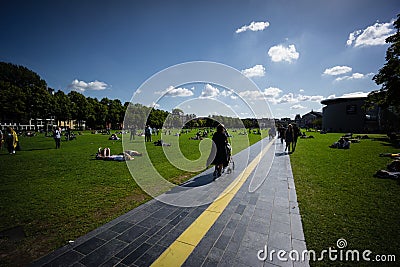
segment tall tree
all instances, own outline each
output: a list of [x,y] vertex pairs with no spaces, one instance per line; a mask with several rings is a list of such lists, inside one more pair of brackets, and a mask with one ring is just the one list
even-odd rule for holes
[[20,88],[33,87],[42,88],[46,88],[47,86],[46,82],[42,79],[41,79],[39,75],[31,70],[25,67],[12,64],[13,63],[0,62],[0,81],[8,82]]
[[27,111],[25,103],[26,101],[26,95],[22,89],[8,82],[0,81],[0,121],[7,122],[12,122],[19,123],[27,119]]
[[377,91],[372,92],[369,96],[369,101],[376,103],[383,107],[387,107],[391,106],[395,108],[397,112],[400,112],[400,14],[398,14],[396,20],[393,25],[396,30],[395,34],[390,36],[386,39],[386,43],[391,43],[386,53],[386,63],[373,78],[377,85],[382,85],[381,89]]
[[54,114],[56,121],[57,126],[59,122],[62,121],[64,122],[69,121],[72,119],[72,114],[71,112],[72,104],[69,98],[63,91],[59,90],[54,94],[55,102]]
[[87,119],[88,115],[88,102],[85,96],[82,94],[75,91],[71,91],[68,95],[72,104],[73,115],[73,119],[77,119],[78,128],[81,128],[84,121]]

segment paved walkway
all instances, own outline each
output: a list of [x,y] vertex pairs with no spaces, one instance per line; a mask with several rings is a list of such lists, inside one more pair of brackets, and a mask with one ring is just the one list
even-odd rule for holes
[[[283,153],[284,146],[274,139],[268,145],[265,139],[264,143],[260,142],[234,156],[235,168],[233,172],[223,175],[213,182],[211,169],[195,177],[183,186],[166,193],[160,198],[170,203],[171,196],[188,198],[185,194],[179,194],[184,187],[203,188],[205,190],[189,191],[191,204],[204,202],[207,197],[212,200],[219,196],[213,203],[192,207],[183,207],[166,204],[154,199],[125,214],[33,263],[33,266],[202,266],[308,266],[308,261],[291,261],[289,256],[296,257],[294,253],[288,254],[292,250],[296,250],[300,255],[306,248],[289,156]],[[280,257],[288,260],[278,260],[278,250],[283,250],[287,252]]]

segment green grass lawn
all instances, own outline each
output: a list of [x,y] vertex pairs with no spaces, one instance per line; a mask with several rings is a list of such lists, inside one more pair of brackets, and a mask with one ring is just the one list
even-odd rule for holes
[[[348,243],[347,249],[372,250],[372,255],[383,254],[396,254],[397,263],[400,259],[400,185],[398,181],[374,178],[374,173],[380,169],[385,169],[391,159],[379,156],[380,153],[391,152],[389,153],[400,152],[387,141],[383,135],[369,135],[376,138],[363,140],[359,143],[352,144],[349,150],[333,149],[327,147],[340,138],[341,134],[330,134],[322,135],[314,133],[315,139],[299,139],[296,151],[290,156],[296,187],[297,194],[307,246],[307,248],[319,252],[330,247],[336,248],[336,241],[340,238],[344,238]],[[333,262],[325,261],[311,263],[315,266],[336,265],[358,265],[361,263],[351,262]],[[376,262],[368,264],[376,266]]]
[[[85,131],[84,135],[77,136],[77,140],[61,142],[61,149],[56,150],[54,140],[40,135],[33,137],[20,137],[22,150],[13,155],[8,155],[6,149],[0,150],[0,232],[17,226],[21,227],[27,236],[20,240],[13,240],[6,238],[0,238],[0,265],[25,265],[76,238],[83,235],[126,212],[151,199],[135,182],[128,170],[126,163],[109,161],[94,160],[98,147],[109,147],[112,155],[123,152],[122,141],[110,141],[106,135],[93,135]],[[147,154],[160,174],[174,184],[179,184],[198,173],[181,170],[171,165],[165,156],[161,147],[148,143],[144,157],[138,157],[128,163],[139,166]],[[200,156],[199,141],[189,140],[189,134],[179,137],[171,136],[167,138],[174,138],[178,141],[184,155],[191,159],[195,159]],[[260,140],[262,136],[252,134],[245,136],[234,134],[232,140],[234,153]],[[138,137],[128,146],[136,150],[143,141],[143,137]],[[154,141],[160,137],[153,137]]]

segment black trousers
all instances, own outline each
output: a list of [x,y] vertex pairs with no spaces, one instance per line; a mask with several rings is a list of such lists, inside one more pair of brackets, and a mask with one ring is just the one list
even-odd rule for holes
[[56,148],[57,149],[61,148],[60,147],[61,138],[55,138]]

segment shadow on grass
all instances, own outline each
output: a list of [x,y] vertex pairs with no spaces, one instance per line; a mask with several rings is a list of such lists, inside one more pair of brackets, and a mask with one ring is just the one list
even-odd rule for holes
[[372,141],[375,141],[382,142],[381,145],[384,146],[396,148],[400,148],[400,140],[398,139],[394,139],[394,140],[387,137],[376,137],[378,138],[373,138]]
[[55,148],[33,148],[31,149],[24,149],[21,151],[38,151],[51,150],[55,150]]

